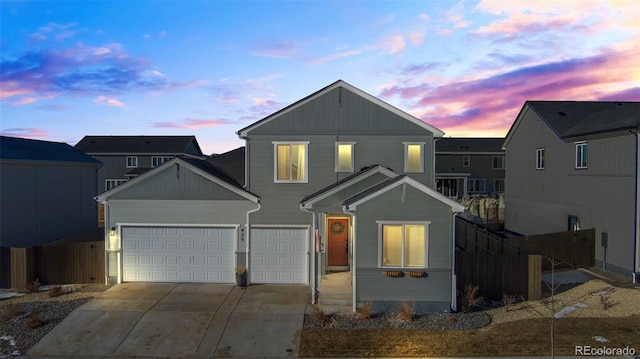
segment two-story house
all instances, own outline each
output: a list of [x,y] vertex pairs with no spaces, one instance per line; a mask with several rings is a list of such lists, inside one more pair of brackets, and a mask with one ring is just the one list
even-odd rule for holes
[[640,270],[639,183],[638,129],[640,125],[640,102],[531,101],[526,101],[507,135],[504,145],[506,153],[506,199],[505,228],[528,235],[571,230],[579,228],[596,228],[596,265],[609,271],[633,277],[637,283]]
[[378,306],[397,305],[401,302],[414,302],[422,309],[445,311],[456,307],[453,228],[455,214],[464,210],[463,206],[435,190],[433,140],[443,135],[442,131],[342,81],[338,81],[237,132],[245,142],[245,186],[215,165],[227,162],[223,156],[238,156],[238,149],[206,161],[178,158],[103,194],[97,199],[107,207],[108,237],[109,279],[113,281],[184,281],[233,282],[234,266],[245,266],[251,283],[309,284],[312,302],[318,297],[324,273],[334,270],[350,271],[352,307],[369,300]]
[[439,192],[456,199],[461,199],[467,195],[501,193],[505,191],[505,163],[503,146],[504,138],[439,138],[435,142],[436,187]]
[[[98,172],[98,194],[107,191],[177,156],[184,156],[192,158],[205,158],[200,148],[195,136],[86,136],[74,146],[78,149],[102,162],[102,166]],[[98,221],[100,227],[104,226],[104,217],[103,208],[99,205],[98,212]]]
[[97,194],[97,172],[101,162],[64,143],[0,136],[0,247],[29,247],[43,244],[52,241],[97,230],[96,218],[97,214],[94,198]]

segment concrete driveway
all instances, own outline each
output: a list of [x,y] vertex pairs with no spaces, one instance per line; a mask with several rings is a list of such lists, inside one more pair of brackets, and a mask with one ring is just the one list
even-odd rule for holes
[[207,284],[125,283],[116,285],[94,299],[75,310],[28,352],[28,356],[95,357],[228,357],[258,358],[273,357],[297,357],[308,294],[308,286],[294,286],[256,285],[242,289],[233,285]]

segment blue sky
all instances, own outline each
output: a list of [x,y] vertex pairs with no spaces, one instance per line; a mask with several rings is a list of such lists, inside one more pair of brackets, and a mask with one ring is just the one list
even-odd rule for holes
[[340,79],[345,81],[445,131],[446,136],[504,136],[525,100],[640,100],[640,1],[566,1],[185,1],[0,1],[0,134],[65,142],[73,145],[85,135],[195,135],[205,153],[220,153],[243,145],[234,132]]

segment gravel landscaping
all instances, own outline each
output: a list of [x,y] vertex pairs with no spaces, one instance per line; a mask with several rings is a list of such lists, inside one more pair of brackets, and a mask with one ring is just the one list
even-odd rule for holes
[[426,329],[449,330],[475,329],[487,326],[491,321],[491,317],[487,314],[483,312],[461,313],[416,313],[411,321],[403,320],[398,313],[390,312],[381,312],[379,313],[373,313],[368,319],[360,319],[354,314],[341,314],[329,315],[325,318],[321,319],[314,318],[314,314],[305,314],[304,329]]

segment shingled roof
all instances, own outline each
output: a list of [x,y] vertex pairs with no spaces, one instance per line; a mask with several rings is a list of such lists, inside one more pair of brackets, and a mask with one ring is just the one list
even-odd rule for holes
[[210,156],[207,160],[209,163],[224,171],[229,176],[234,179],[238,183],[244,185],[245,183],[245,147],[240,147],[233,150],[220,154]]
[[492,154],[503,153],[502,146],[504,142],[504,138],[441,138],[436,140],[436,154],[481,153]]
[[119,153],[134,154],[138,153],[153,154],[185,154],[187,153],[200,156],[202,152],[196,140],[195,136],[85,136],[82,140],[77,143],[75,147],[84,152],[90,154],[104,154]]
[[101,164],[101,162],[73,147],[65,143],[20,138],[4,136],[0,136],[0,158],[4,160],[50,161],[55,162],[70,162],[91,164],[96,166]]

